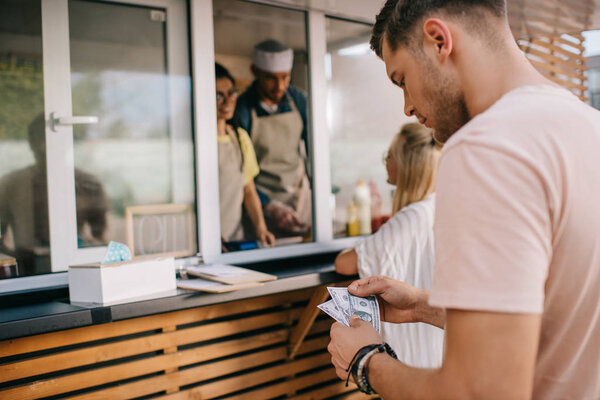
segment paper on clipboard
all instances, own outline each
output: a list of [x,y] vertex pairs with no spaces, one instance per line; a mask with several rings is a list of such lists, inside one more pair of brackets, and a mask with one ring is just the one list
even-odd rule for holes
[[222,264],[209,264],[211,265],[197,266],[191,266],[186,268],[186,272],[191,275],[197,276],[201,278],[232,285],[236,284],[254,282],[262,282],[276,280],[276,276],[240,267]]
[[263,284],[259,282],[250,282],[232,285],[203,279],[177,279],[177,287],[182,289],[200,291],[212,293],[221,293],[254,287],[262,286]]

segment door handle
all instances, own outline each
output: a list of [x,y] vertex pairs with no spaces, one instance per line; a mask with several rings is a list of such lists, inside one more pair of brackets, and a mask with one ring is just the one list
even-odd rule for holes
[[97,116],[68,116],[58,117],[54,115],[53,111],[50,115],[50,127],[52,131],[56,132],[56,127],[59,125],[67,125],[90,124],[96,124],[99,120]]

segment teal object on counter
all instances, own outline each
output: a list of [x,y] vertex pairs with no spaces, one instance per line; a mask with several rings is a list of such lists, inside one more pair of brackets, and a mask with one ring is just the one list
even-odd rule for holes
[[102,261],[102,264],[113,263],[118,262],[127,261],[131,260],[131,254],[130,250],[127,245],[118,242],[110,241],[108,247],[107,251]]

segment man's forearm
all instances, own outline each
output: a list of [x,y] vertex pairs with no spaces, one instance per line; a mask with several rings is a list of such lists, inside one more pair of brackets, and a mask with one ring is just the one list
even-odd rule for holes
[[435,326],[439,328],[444,329],[446,322],[446,314],[444,309],[439,308],[430,306],[428,301],[429,299],[429,291],[422,290],[420,294],[419,299],[415,307],[415,317],[417,321],[426,323]]
[[368,368],[368,379],[370,384],[374,389],[382,398],[389,399],[416,400],[429,399],[433,400],[439,398],[438,396],[445,391],[440,386],[444,384],[440,369],[423,369],[410,367],[392,358],[386,354],[375,354],[369,361]]

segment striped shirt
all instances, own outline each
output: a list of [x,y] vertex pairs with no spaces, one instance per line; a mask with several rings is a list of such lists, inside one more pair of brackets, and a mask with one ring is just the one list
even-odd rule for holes
[[[434,249],[433,226],[435,207],[435,194],[431,194],[423,200],[406,206],[397,213],[374,234],[360,241],[356,247],[358,272],[361,277],[384,275],[407,283],[421,289],[431,289],[434,264]],[[382,336],[393,348],[402,362],[414,367],[432,368],[441,366],[444,333],[442,329],[423,323],[412,323],[400,324],[382,323]]]

